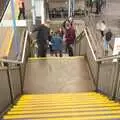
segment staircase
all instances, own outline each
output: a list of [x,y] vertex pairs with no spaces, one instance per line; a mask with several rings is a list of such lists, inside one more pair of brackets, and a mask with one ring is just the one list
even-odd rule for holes
[[120,104],[117,103],[113,101],[111,101],[106,97],[98,93],[92,92],[82,92],[84,93],[79,93],[53,94],[35,94],[23,95],[10,111],[4,116],[3,120],[120,120]]

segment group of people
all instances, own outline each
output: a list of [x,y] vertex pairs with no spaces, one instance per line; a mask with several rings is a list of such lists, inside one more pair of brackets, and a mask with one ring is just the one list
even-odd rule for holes
[[49,41],[50,51],[51,55],[54,55],[55,53],[55,56],[59,56],[57,54],[58,52],[60,57],[62,57],[63,50],[66,52],[68,52],[69,56],[73,56],[73,49],[76,36],[74,27],[73,26],[73,22],[71,18],[68,20],[64,21],[63,25],[62,25],[60,29],[55,32],[51,32],[51,34],[49,38],[50,38]]
[[100,31],[102,39],[103,39],[104,43],[103,47],[104,45],[104,54],[105,56],[108,55],[109,42],[111,41],[113,35],[111,31],[111,29],[107,28],[106,23],[105,25],[105,21],[100,21],[102,22],[98,22],[96,27],[98,27],[96,28]]
[[48,25],[46,24],[41,24],[35,28],[32,32],[38,31],[37,36],[37,41],[38,51],[37,56],[40,57],[46,57],[48,48],[49,46],[50,52],[50,53],[53,57],[54,54],[57,58],[58,55],[58,53],[61,58],[63,56],[64,44],[65,46],[65,52],[67,52],[69,56],[73,56],[74,55],[73,52],[74,45],[76,36],[75,29],[73,23],[73,19],[70,17],[69,19],[65,20],[63,24],[62,23],[61,27],[56,31],[49,32],[51,31]]

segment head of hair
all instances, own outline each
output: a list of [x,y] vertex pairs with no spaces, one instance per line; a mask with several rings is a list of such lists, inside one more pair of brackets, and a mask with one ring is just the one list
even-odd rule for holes
[[104,20],[101,22],[105,24],[105,21]]

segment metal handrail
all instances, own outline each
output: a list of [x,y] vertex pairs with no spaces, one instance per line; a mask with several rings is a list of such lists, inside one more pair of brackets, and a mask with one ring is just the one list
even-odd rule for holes
[[0,62],[10,63],[17,64],[22,64],[24,62],[25,56],[25,52],[27,44],[28,31],[26,31],[25,40],[23,48],[22,58],[19,62],[19,60],[10,60],[4,59],[0,59]]
[[[88,35],[87,29],[88,28],[84,29],[85,34],[90,48],[92,52],[92,54],[94,58],[95,61],[98,62],[106,61],[115,59],[119,59],[120,57],[120,55],[116,55],[102,58],[97,58],[97,57],[94,52],[93,48]],[[89,32],[89,34],[90,34],[90,33]]]

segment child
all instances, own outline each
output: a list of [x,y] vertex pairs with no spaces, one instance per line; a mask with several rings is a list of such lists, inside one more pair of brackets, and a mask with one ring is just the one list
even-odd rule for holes
[[62,39],[59,34],[59,32],[56,32],[52,38],[51,42],[52,44],[52,50],[53,50],[56,57],[58,56],[58,52],[59,54],[59,56],[62,57]]

